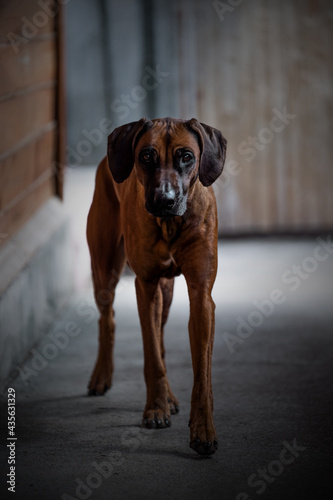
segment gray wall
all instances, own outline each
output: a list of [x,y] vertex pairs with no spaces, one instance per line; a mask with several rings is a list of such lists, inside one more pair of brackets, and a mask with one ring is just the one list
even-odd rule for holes
[[177,13],[172,1],[135,0],[115,1],[71,0],[66,7],[67,77],[68,115],[68,148],[67,163],[72,164],[97,164],[105,154],[107,136],[113,128],[145,116],[152,118],[159,116],[179,116],[176,58],[175,20]]
[[[187,119],[193,116],[203,122],[220,129],[228,140],[227,160],[224,173],[214,185],[218,203],[220,233],[235,233],[333,230],[333,199],[331,191],[333,180],[333,142],[330,137],[333,114],[333,61],[331,54],[333,39],[333,3],[329,0],[304,1],[274,0],[121,0],[70,0],[67,10],[69,147],[68,163],[95,164],[105,155],[107,135],[114,127],[145,116],[149,118],[171,116]],[[157,70],[163,74],[155,80],[149,72]]]

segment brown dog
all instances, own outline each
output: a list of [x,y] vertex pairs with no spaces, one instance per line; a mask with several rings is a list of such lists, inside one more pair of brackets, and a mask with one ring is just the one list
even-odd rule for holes
[[194,380],[191,403],[190,425],[190,446],[200,454],[209,455],[217,450],[217,441],[213,418],[213,398],[211,380],[211,362],[214,334],[214,304],[211,294],[217,271],[217,209],[212,184],[222,172],[226,150],[226,141],[219,131],[194,119],[186,121],[167,118],[151,120],[142,119],[115,129],[108,138],[108,154],[98,167],[94,197],[88,217],[87,236],[91,257],[95,297],[101,315],[99,322],[99,353],[89,386],[89,395],[103,394],[111,385],[113,368],[114,322],[113,302],[117,283],[126,261],[135,273],[136,294],[144,347],[144,372],[147,389],[147,397],[142,424],[149,428],[164,428],[171,425],[170,414],[178,413],[178,402],[172,392],[167,379],[164,357],[163,332],[172,299],[174,277],[182,273],[187,281],[190,304],[189,330]]

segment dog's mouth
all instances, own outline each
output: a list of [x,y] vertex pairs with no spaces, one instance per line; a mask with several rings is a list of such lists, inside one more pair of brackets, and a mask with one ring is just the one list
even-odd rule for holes
[[166,206],[162,207],[161,206],[157,206],[153,203],[146,201],[145,207],[148,212],[155,217],[165,219],[169,219],[178,216],[183,216],[186,210],[186,199],[184,199],[180,202],[170,208]]
[[177,216],[181,216],[183,215],[185,211],[177,210],[178,211],[171,210],[173,211],[167,210],[158,210],[151,208],[149,208],[146,206],[147,211],[152,215],[155,217],[165,219],[169,219]]

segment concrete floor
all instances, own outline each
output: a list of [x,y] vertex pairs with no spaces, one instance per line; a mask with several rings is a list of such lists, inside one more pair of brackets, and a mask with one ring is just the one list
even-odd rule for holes
[[[326,498],[325,487],[331,485],[333,437],[333,360],[332,323],[333,251],[327,244],[327,235],[321,239],[221,241],[219,252],[219,272],[214,291],[216,306],[216,332],[213,367],[213,384],[215,400],[215,423],[219,438],[219,451],[210,458],[200,457],[189,448],[188,418],[192,379],[192,372],[187,329],[188,303],[183,277],[177,278],[174,298],[166,331],[167,364],[170,383],[180,402],[180,413],[172,418],[172,428],[160,430],[144,430],[140,426],[145,399],[142,345],[136,306],[133,278],[126,276],[120,282],[115,306],[117,323],[113,388],[103,397],[88,397],[86,388],[97,350],[97,315],[91,288],[84,276],[79,279],[76,292],[52,328],[22,366],[22,374],[11,384],[16,392],[16,499],[160,499],[209,499],[240,500],[262,498],[282,500]],[[8,466],[6,460],[1,470],[1,498],[13,498],[4,487]],[[3,443],[6,439],[6,416],[2,412],[1,419]],[[2,445],[2,457],[7,460],[9,449]],[[6,409],[6,393],[1,410]]]

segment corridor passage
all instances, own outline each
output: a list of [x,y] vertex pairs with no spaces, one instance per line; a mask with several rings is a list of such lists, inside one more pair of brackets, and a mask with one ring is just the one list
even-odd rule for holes
[[214,291],[216,306],[216,329],[213,369],[213,384],[215,400],[215,422],[219,438],[219,452],[208,459],[196,455],[189,447],[188,423],[192,380],[192,372],[187,328],[189,303],[183,277],[177,278],[174,298],[166,331],[166,358],[170,383],[180,402],[180,413],[172,418],[172,427],[164,430],[145,430],[140,427],[145,398],[142,343],[137,313],[133,277],[125,275],[120,282],[115,304],[117,324],[113,388],[103,397],[87,397],[87,385],[97,351],[97,314],[89,278],[81,285],[51,329],[21,367],[21,375],[11,384],[16,392],[17,429],[16,460],[16,498],[21,499],[166,499],[199,499],[204,498],[234,500],[264,498],[283,500],[324,498],[324,489],[330,478],[332,450],[332,386],[333,380],[332,309],[333,255],[330,237],[304,239],[222,240],[219,249],[219,272]]

